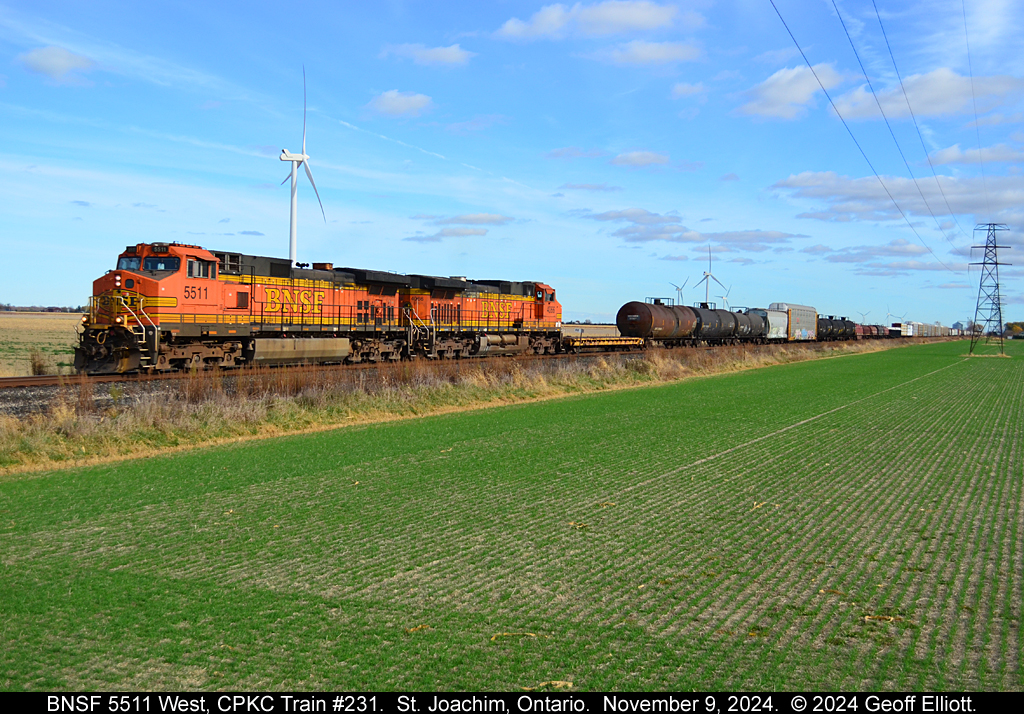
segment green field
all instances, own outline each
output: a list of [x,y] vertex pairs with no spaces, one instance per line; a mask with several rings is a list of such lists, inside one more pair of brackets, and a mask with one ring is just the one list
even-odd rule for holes
[[945,343],[787,365],[673,384],[256,442],[85,469],[9,477],[0,483],[0,609],[5,646],[0,654],[0,689],[414,689],[423,690],[516,689],[554,680],[571,681],[575,690],[724,689],[1022,689],[1022,587],[1024,359],[1014,343],[1015,359],[964,359],[965,343]]

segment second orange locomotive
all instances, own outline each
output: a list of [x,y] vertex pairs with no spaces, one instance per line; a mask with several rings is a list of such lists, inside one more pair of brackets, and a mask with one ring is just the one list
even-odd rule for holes
[[75,360],[77,370],[94,374],[262,364],[285,364],[305,362],[375,362],[417,357],[433,359],[466,357],[491,354],[550,353],[558,350],[562,313],[553,288],[543,283],[412,275],[348,268],[334,268],[331,263],[297,264],[281,259],[207,250],[198,246],[174,243],[143,243],[125,248],[114,269],[95,281]]

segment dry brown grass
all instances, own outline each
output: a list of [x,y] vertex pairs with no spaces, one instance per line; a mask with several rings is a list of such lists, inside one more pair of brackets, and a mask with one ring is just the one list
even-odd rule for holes
[[37,374],[69,373],[74,357],[74,348],[77,343],[76,327],[80,324],[81,315],[73,313],[28,313],[0,312],[0,376],[22,376]]
[[560,397],[568,395],[641,386],[807,360],[891,349],[901,343],[879,341],[798,346],[753,346],[700,349],[658,350],[633,354],[552,359],[517,359],[398,363],[360,370],[321,368],[291,369],[259,369],[239,375],[224,375],[218,371],[194,373],[180,381],[169,383],[165,392],[126,397],[115,384],[111,389],[111,400],[99,409],[89,381],[69,380],[60,398],[47,412],[19,419],[0,417],[0,474],[109,460],[235,440],[273,436]]

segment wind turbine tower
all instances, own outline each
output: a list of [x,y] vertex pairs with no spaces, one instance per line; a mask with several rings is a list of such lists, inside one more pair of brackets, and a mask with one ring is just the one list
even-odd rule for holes
[[283,148],[279,160],[291,162],[291,168],[290,175],[286,177],[282,184],[290,178],[291,182],[290,238],[289,256],[291,264],[295,266],[297,259],[297,169],[301,165],[304,169],[317,197],[326,225],[326,216],[308,163],[309,157],[306,153],[306,85],[305,72],[303,67],[303,92],[304,96],[303,119],[302,152],[298,154],[294,154]]
[[704,272],[704,277],[697,285],[705,282],[706,288],[706,296],[705,303],[710,303],[709,296],[710,284],[710,280],[713,280],[721,286],[724,290],[728,290],[725,285],[720,282],[712,273],[711,263],[712,259],[711,254],[711,246],[710,243],[708,247],[709,257],[709,265],[708,270]]
[[682,285],[677,285],[673,283],[669,283],[675,288],[677,294],[677,298],[676,305],[683,305],[683,289],[686,285],[688,281],[688,276]]

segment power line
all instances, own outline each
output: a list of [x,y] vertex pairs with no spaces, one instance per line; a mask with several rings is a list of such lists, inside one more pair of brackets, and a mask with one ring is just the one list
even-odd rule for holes
[[927,200],[917,180],[897,139],[867,72],[844,20],[838,8],[836,1],[832,0],[832,3],[870,90],[899,153],[928,211],[932,216],[938,230],[944,237],[945,234],[938,219]]
[[970,53],[968,30],[965,4],[965,0],[962,0],[962,6],[969,71],[972,93],[972,98],[975,120],[975,125],[979,155],[979,163],[983,181],[983,185],[986,201],[986,205],[990,219],[992,215],[991,206],[987,189],[987,182],[985,174],[981,143],[974,83],[973,78],[973,71]]
[[[877,19],[905,99],[924,153],[940,193],[952,219],[964,237],[972,240],[959,223],[939,180],[938,176],[926,145],[915,114],[912,108],[901,74],[898,69],[891,46],[884,28],[876,2],[872,0]],[[961,256],[965,254],[951,242],[947,236],[947,240]]]
[[796,39],[775,3],[775,0],[769,0],[794,43],[832,107],[866,162],[895,207],[911,230],[921,243],[935,258],[937,262],[952,273],[957,274],[939,258],[923,240],[889,190],[853,133],[845,119],[836,106],[834,101],[821,81],[802,48]]

